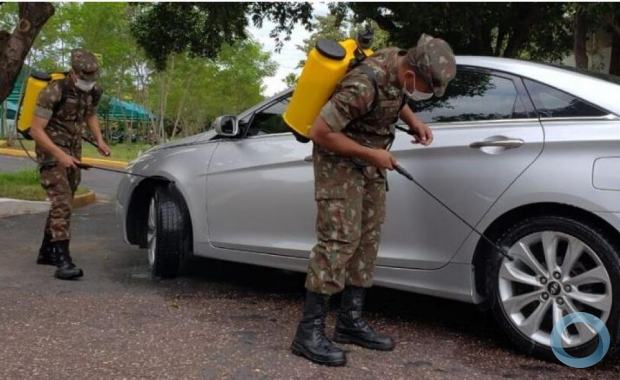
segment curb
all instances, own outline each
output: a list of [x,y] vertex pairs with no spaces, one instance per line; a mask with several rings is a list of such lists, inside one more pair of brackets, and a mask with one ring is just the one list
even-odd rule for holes
[[[6,198],[0,198],[0,218],[20,215],[38,213],[44,213],[49,211],[50,205],[50,201],[34,201]],[[72,204],[72,208],[80,208],[91,204],[96,201],[96,196],[94,192],[89,190],[87,193],[74,197]]]
[[79,208],[96,202],[96,194],[92,191],[89,190],[87,193],[79,195],[74,197],[72,203],[73,208]]
[[[88,164],[117,169],[125,169],[128,165],[128,161],[122,161],[102,159],[86,157],[82,157],[82,162]],[[10,156],[15,157],[28,157],[26,153],[22,149],[8,148],[0,148],[0,155]],[[36,156],[35,152],[29,151],[32,157]]]

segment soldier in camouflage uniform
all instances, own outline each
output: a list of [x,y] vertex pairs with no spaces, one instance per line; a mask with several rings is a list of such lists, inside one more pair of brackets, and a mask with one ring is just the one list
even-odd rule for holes
[[423,34],[415,47],[407,51],[396,48],[388,48],[379,51],[348,72],[320,113],[310,132],[310,138],[314,141],[313,154],[315,181],[315,196],[318,208],[316,227],[318,242],[311,251],[308,272],[305,285],[307,290],[304,312],[292,345],[292,351],[318,363],[332,365],[344,365],[346,361],[345,353],[324,335],[325,318],[329,296],[342,291],[341,304],[333,340],[340,343],[350,343],[377,350],[392,350],[396,344],[390,337],[378,334],[361,318],[365,292],[372,284],[382,225],[385,217],[386,171],[398,163],[388,151],[394,133],[393,124],[400,118],[407,123],[416,136],[416,141],[428,146],[432,141],[432,131],[415,116],[405,100],[424,100],[434,96],[442,96],[449,82],[456,74],[455,58],[449,45],[443,40]]
[[69,252],[70,230],[70,221],[72,209],[72,200],[81,178],[78,166],[81,158],[81,136],[84,128],[87,124],[96,139],[100,153],[106,156],[110,154],[110,150],[103,140],[96,114],[97,105],[102,94],[101,88],[95,85],[99,67],[95,55],[83,49],[74,49],[71,55],[71,70],[65,79],[50,82],[39,94],[30,133],[36,143],[36,152],[40,168],[40,182],[52,204],[46,222],[43,241],[37,261],[38,264],[58,266],[54,276],[61,279],[73,279],[83,275],[83,271],[74,265]]

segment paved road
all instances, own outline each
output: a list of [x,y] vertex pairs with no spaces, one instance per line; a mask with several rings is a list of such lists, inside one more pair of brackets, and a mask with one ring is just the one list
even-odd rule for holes
[[[99,199],[113,199],[115,195],[117,187],[122,175],[114,173],[91,169],[93,170],[82,171],[82,185],[95,191]],[[15,171],[30,168],[35,168],[37,165],[27,158],[21,158],[4,156],[0,156],[0,171]]]
[[[291,354],[288,349],[301,310],[303,275],[278,270],[207,260],[194,262],[184,276],[174,280],[159,281],[150,279],[144,251],[123,244],[111,203],[100,203],[76,210],[72,248],[76,260],[87,274],[80,282],[63,282],[52,278],[52,268],[33,265],[44,221],[43,214],[0,218],[0,379],[59,378],[154,378],[221,379],[474,379],[522,378],[620,379],[619,359],[608,360],[594,369],[576,370],[530,358],[515,352],[488,318],[471,305],[380,288],[373,289],[369,294],[368,317],[376,327],[394,336],[398,342],[397,350],[390,353],[373,352],[349,345],[349,366],[333,369],[312,364]],[[330,332],[334,316],[328,322]]]

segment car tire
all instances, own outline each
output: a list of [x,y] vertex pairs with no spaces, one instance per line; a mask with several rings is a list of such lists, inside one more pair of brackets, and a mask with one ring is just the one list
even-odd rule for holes
[[147,228],[147,239],[148,259],[153,277],[172,278],[178,276],[183,259],[187,256],[187,250],[190,226],[182,202],[179,198],[178,193],[169,186],[156,187],[149,205]]
[[[514,344],[523,352],[546,360],[557,361],[550,344],[551,329],[560,318],[576,311],[583,311],[593,314],[603,320],[610,334],[610,353],[618,344],[620,309],[620,262],[617,250],[602,232],[583,223],[566,217],[556,216],[542,216],[525,219],[508,228],[496,241],[500,246],[510,247],[509,252],[516,260],[511,261],[498,254],[489,257],[486,276],[490,310],[500,327]],[[575,357],[589,356],[599,344],[597,334],[579,322],[564,331],[566,339],[563,344],[566,352]],[[550,272],[548,262],[555,264]],[[532,260],[538,261],[538,268]]]

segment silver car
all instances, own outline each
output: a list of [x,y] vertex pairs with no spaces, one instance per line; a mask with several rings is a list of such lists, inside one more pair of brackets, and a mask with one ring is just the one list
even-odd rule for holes
[[[398,131],[392,150],[402,166],[446,204],[500,245],[507,247],[514,260],[504,259],[469,228],[411,182],[394,172],[390,173],[387,214],[376,270],[377,285],[485,305],[505,332],[522,351],[552,359],[551,331],[560,318],[577,311],[589,312],[606,323],[614,347],[619,339],[620,311],[620,86],[617,77],[596,77],[560,67],[499,58],[459,56],[458,73],[444,98],[411,104],[418,116],[432,127],[436,139],[430,148],[412,144],[409,135]],[[213,130],[151,149],[131,164],[130,170],[152,178],[125,177],[118,187],[118,210],[127,242],[146,249],[154,276],[175,277],[182,260],[193,255],[305,272],[308,255],[315,241],[315,207],[310,144],[300,144],[286,128],[281,116],[292,93],[289,89],[236,116],[222,116],[215,121]],[[576,355],[592,352],[598,343],[597,331],[587,324],[578,323],[567,328],[561,335],[562,346]]]

